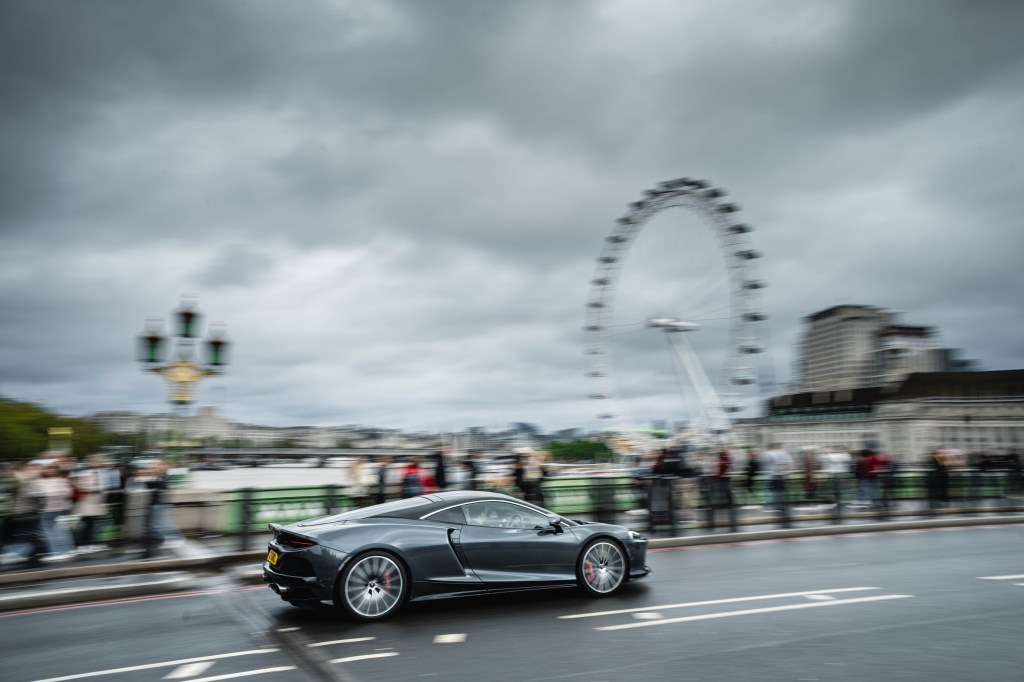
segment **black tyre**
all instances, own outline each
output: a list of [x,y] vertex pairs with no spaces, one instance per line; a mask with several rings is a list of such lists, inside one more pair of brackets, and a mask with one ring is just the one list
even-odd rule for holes
[[577,562],[577,575],[579,587],[592,596],[607,596],[616,592],[626,581],[628,568],[625,554],[621,546],[612,540],[601,538],[588,543],[584,548]]
[[408,594],[409,582],[407,573],[398,558],[386,551],[371,551],[355,557],[347,566],[340,577],[337,588],[336,604],[348,614],[360,620],[373,621],[385,618],[396,612],[404,602]]

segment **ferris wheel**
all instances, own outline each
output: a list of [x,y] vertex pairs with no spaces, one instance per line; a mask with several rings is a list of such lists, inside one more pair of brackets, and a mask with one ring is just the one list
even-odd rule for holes
[[652,444],[642,425],[685,422],[689,437],[705,442],[729,442],[733,420],[755,411],[762,387],[772,382],[770,363],[765,361],[767,318],[760,305],[760,292],[766,285],[757,275],[755,265],[762,255],[751,246],[751,227],[737,220],[738,206],[723,199],[727,193],[701,180],[684,178],[661,183],[631,205],[605,241],[592,279],[585,311],[586,351],[593,398],[604,429],[618,435],[615,448],[620,455],[635,454]]

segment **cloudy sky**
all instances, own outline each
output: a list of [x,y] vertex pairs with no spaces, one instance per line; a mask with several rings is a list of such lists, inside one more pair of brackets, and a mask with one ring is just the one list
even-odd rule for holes
[[[132,344],[148,317],[166,317],[184,295],[195,295],[209,322],[225,324],[234,347],[227,376],[203,383],[198,404],[215,405],[230,419],[271,425],[352,424],[434,430],[530,421],[548,429],[598,426],[585,377],[584,307],[601,245],[625,207],[657,182],[683,176],[705,178],[726,189],[754,230],[768,324],[766,359],[779,383],[789,380],[801,316],[840,303],[872,304],[902,311],[906,323],[936,325],[944,345],[963,348],[988,369],[1024,368],[1024,230],[1024,40],[1024,3],[1013,1],[531,1],[94,1],[5,0],[0,15],[0,394],[77,415],[106,410],[163,411],[167,393],[157,377],[139,371]],[[676,241],[638,243],[624,270],[686,297],[684,271],[659,256],[676,253],[698,264],[721,264],[702,223],[682,209],[657,221]],[[620,363],[640,420],[677,417],[662,379],[677,371],[639,342]],[[622,319],[660,312],[618,306]]]

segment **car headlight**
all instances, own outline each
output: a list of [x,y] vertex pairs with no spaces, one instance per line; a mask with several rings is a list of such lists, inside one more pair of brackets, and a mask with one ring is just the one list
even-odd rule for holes
[[629,530],[628,532],[630,540],[639,541],[644,541],[646,540],[645,536],[638,532],[633,530]]

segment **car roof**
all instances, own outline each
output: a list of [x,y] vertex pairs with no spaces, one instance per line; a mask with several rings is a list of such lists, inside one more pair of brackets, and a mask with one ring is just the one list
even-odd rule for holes
[[373,513],[373,507],[366,508],[368,517],[418,519],[445,508],[457,505],[487,500],[507,501],[534,507],[536,507],[519,499],[502,493],[483,491],[459,490],[461,491],[448,491],[428,494],[406,500],[407,505],[399,505],[392,503],[380,513]]
[[434,501],[453,503],[459,503],[471,501],[479,499],[497,499],[516,500],[516,498],[502,493],[485,491],[471,490],[456,490],[433,493],[423,496]]

